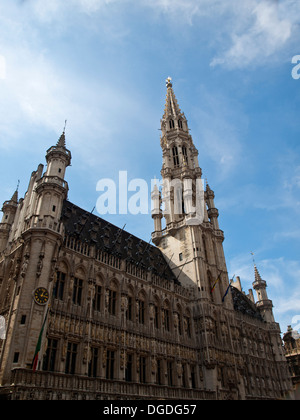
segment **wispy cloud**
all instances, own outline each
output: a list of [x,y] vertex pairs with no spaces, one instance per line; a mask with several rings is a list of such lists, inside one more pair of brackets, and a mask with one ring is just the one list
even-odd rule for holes
[[248,6],[252,4],[253,10],[244,8],[248,15],[248,20],[244,19],[245,23],[244,27],[233,27],[230,35],[232,40],[232,45],[223,53],[213,59],[210,66],[223,65],[229,68],[244,68],[252,64],[261,64],[266,62],[273,54],[278,52],[286,45],[287,41],[291,38],[293,26],[293,22],[290,15],[286,9],[291,5],[286,1],[279,7],[277,1],[265,0],[261,2],[245,2]]
[[300,5],[298,1],[290,0],[246,0],[196,0],[189,0],[185,1],[177,0],[153,0],[149,6],[154,10],[163,14],[176,21],[182,27],[185,23],[189,25],[205,25],[206,30],[210,31],[210,28],[214,28],[215,41],[215,48],[216,52],[210,63],[212,67],[221,66],[231,69],[239,69],[263,64],[276,59],[276,54],[280,52],[292,42],[295,34],[299,34],[299,28],[297,18],[300,12]]

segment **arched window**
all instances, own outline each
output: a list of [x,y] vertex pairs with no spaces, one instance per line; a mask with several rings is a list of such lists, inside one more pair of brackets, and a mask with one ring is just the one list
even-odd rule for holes
[[99,278],[101,277],[97,277],[95,288],[95,292],[93,302],[93,309],[97,311],[101,311],[102,309],[103,288],[102,285],[102,279]]
[[160,306],[158,298],[156,297],[154,301],[154,311],[153,315],[154,319],[154,325],[156,329],[159,329],[161,327],[160,316]]
[[183,120],[178,120],[178,126],[181,130],[183,128],[182,121]]
[[65,287],[67,273],[68,271],[67,265],[63,262],[62,261],[59,265],[59,269],[57,272],[57,277],[56,282],[54,286],[53,293],[53,297],[56,299],[63,300]]
[[182,146],[183,162],[187,164],[188,164],[188,160],[187,149],[185,145]]
[[129,321],[133,321],[134,317],[134,293],[131,287],[128,288],[127,306],[126,315],[126,319]]
[[79,305],[80,307],[82,300],[83,288],[83,284],[85,276],[85,274],[82,268],[78,268],[76,271],[74,279],[73,290],[72,300],[75,305]]
[[110,286],[107,292],[108,294],[108,313],[115,316],[117,313],[117,301],[118,293],[117,295],[118,287],[115,281],[112,281]]
[[138,303],[138,321],[140,324],[144,324],[145,323],[146,311],[146,301],[145,297],[143,293],[141,293],[139,294]]
[[170,331],[170,306],[168,301],[165,301],[164,306],[162,310],[162,316],[163,326],[165,330],[166,331]]
[[173,129],[175,127],[174,120],[170,120],[169,123],[170,129]]
[[175,146],[172,148],[173,160],[174,166],[177,167],[179,166],[179,161],[178,150],[177,146]]

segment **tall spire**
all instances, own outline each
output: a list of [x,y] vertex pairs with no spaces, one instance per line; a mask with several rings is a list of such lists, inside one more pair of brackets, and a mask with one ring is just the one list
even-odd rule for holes
[[173,90],[172,80],[170,76],[166,79],[166,83],[167,91],[166,100],[164,112],[163,119],[174,118],[172,119],[182,118],[180,119],[185,119],[184,115],[179,107],[178,103]]

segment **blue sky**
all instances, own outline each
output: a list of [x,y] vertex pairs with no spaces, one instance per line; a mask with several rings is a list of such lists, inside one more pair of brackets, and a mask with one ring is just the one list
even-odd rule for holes
[[[300,54],[300,2],[292,0],[117,0],[74,0],[46,2],[42,0],[0,0],[0,174],[1,178],[0,203],[11,197],[20,178],[20,196],[26,192],[30,175],[44,159],[46,150],[57,141],[67,118],[66,139],[74,158],[66,176],[70,187],[69,200],[89,211],[95,206],[99,193],[95,190],[98,179],[111,178],[117,181],[119,170],[128,170],[128,179],[142,178],[150,182],[153,177],[159,178],[162,160],[159,137],[160,119],[163,113],[166,92],[165,78],[171,76],[176,97],[188,120],[194,142],[199,151],[199,163],[211,188],[215,191],[221,229],[226,233],[224,245],[229,275],[240,275],[246,293],[254,278],[251,251],[255,252],[256,263],[262,276],[268,283],[268,293],[274,304],[275,317],[284,332],[300,313],[300,255],[300,157],[299,138],[300,80],[292,79],[292,57]],[[138,236],[149,241],[154,226],[150,215],[109,215],[106,219]]]

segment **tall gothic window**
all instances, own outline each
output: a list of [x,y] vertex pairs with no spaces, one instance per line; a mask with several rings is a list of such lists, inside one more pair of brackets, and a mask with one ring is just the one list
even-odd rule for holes
[[127,359],[125,373],[125,380],[128,382],[132,382],[133,378],[132,376],[133,368],[133,355],[130,353],[127,354]]
[[114,374],[115,356],[115,351],[108,350],[107,352],[106,365],[106,379],[114,379]]
[[116,315],[116,308],[117,292],[114,290],[109,289],[109,297],[108,308],[108,312],[112,315]]
[[142,356],[141,355],[139,362],[140,360],[140,367],[139,365],[140,370],[139,375],[140,373],[140,383],[146,383],[146,357]]
[[91,359],[89,363],[88,372],[88,376],[91,377],[97,377],[97,370],[98,366],[99,352],[98,348],[94,347],[92,347],[91,350]]
[[72,299],[73,303],[77,305],[81,305],[82,294],[83,284],[83,280],[79,279],[75,277],[74,279],[73,294]]
[[63,300],[64,288],[65,286],[66,274],[62,272],[58,271],[57,274],[57,280],[54,287],[53,293],[53,297],[56,299]]
[[188,159],[187,150],[186,146],[182,146],[182,148],[183,160],[184,160],[187,165],[188,163]]
[[164,328],[166,331],[170,331],[170,311],[168,303],[166,301],[165,306],[162,311],[163,320],[163,324]]
[[167,361],[167,374],[168,386],[172,386],[174,385],[173,380],[173,362],[169,361]]
[[55,371],[55,365],[57,350],[58,344],[58,340],[54,339],[48,339],[48,343],[47,347],[46,354],[43,360],[43,370],[46,371],[51,371],[51,372]]
[[74,374],[75,372],[76,365],[77,349],[77,344],[69,342],[68,341],[67,350],[66,360],[65,373],[68,374]]
[[182,121],[180,120],[178,120],[178,126],[181,130],[183,128]]
[[163,384],[162,371],[163,373],[162,362],[163,364],[162,360],[158,359],[157,358],[157,363],[156,380],[156,384],[161,385]]
[[175,127],[174,120],[170,120],[169,123],[170,129],[173,129]]
[[102,287],[100,285],[96,285],[95,290],[95,295],[93,301],[93,309],[97,311],[101,311],[101,305],[102,291]]
[[185,330],[188,338],[191,338],[191,323],[190,318],[189,316],[185,316],[184,318],[185,326]]
[[155,298],[154,303],[154,325],[156,329],[159,329],[160,327],[160,311],[159,302],[157,298]]
[[128,303],[126,313],[126,319],[130,321],[134,320],[133,319],[133,298],[132,296],[128,296]]
[[178,167],[179,165],[179,161],[178,150],[177,146],[175,146],[172,148],[173,158],[173,162],[175,167]]
[[140,324],[144,324],[145,322],[145,304],[144,300],[139,300],[139,322]]

